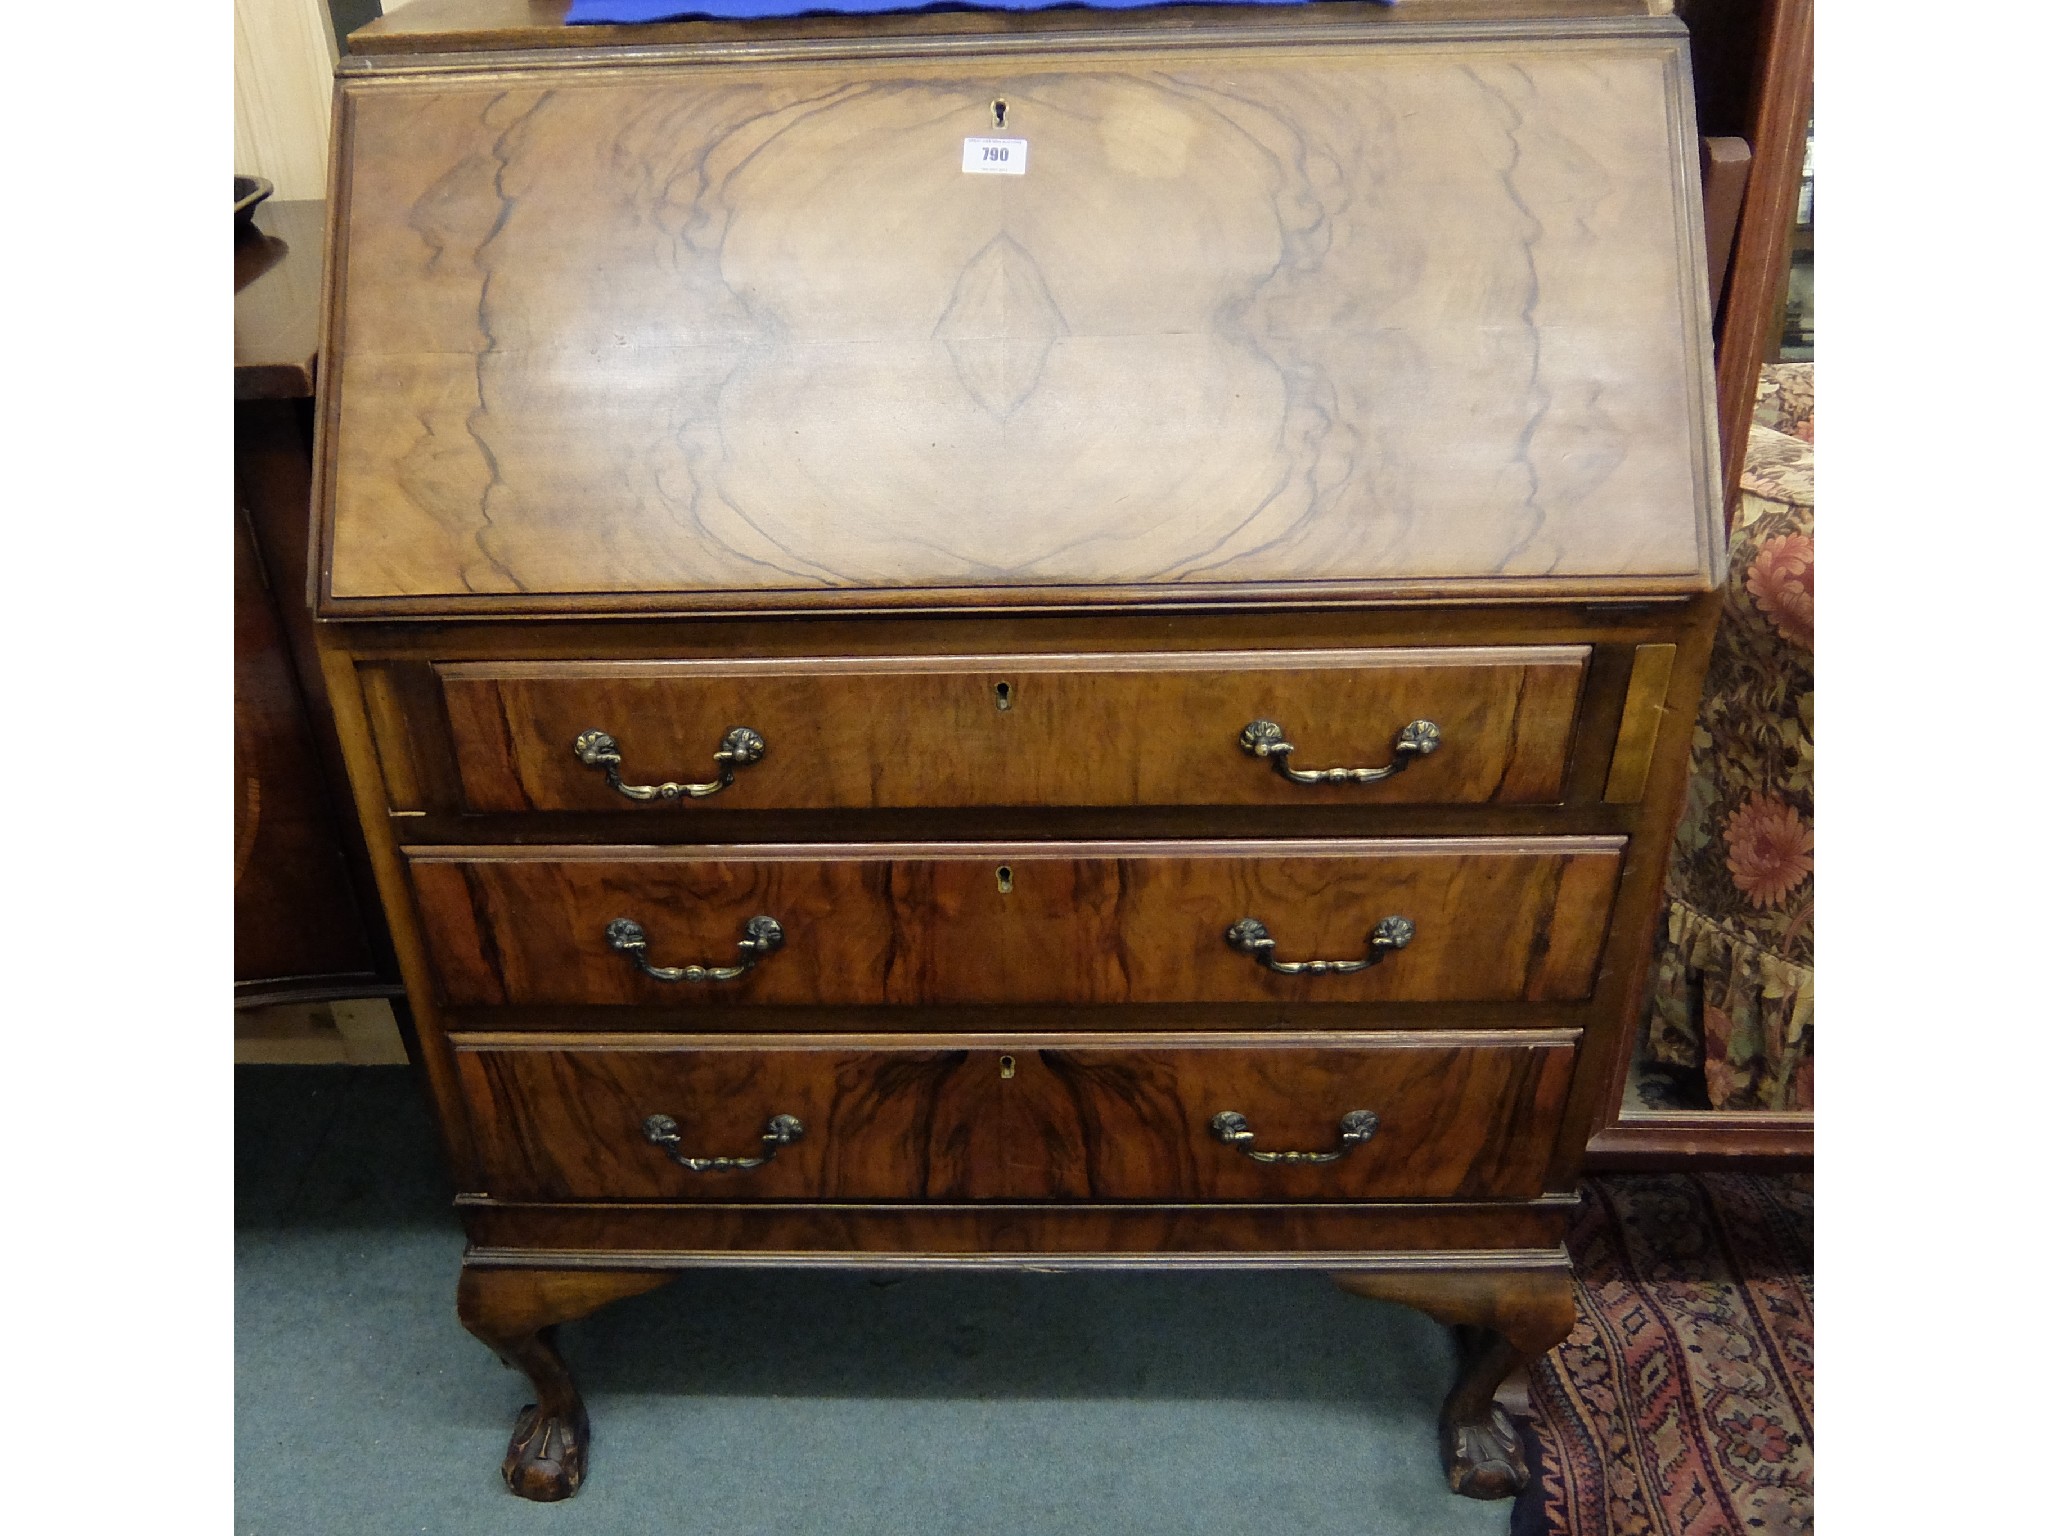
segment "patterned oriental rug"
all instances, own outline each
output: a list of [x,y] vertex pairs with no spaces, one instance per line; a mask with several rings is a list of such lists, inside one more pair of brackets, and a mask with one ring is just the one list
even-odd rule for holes
[[1568,1239],[1578,1278],[1579,1321],[1567,1343],[1530,1368],[1529,1483],[1512,1514],[1511,1536],[1786,1536],[1813,1532],[1813,1315],[1811,1175],[1604,1175],[1581,1186],[1585,1201]]

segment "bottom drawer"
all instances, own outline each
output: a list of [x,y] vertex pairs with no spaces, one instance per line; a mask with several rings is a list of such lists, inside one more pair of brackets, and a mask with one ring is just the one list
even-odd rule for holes
[[1225,1038],[1152,1047],[1122,1039],[969,1036],[854,1047],[842,1041],[648,1037],[540,1045],[528,1037],[470,1037],[457,1054],[487,1194],[500,1199],[789,1200],[1024,1199],[1315,1200],[1533,1196],[1541,1191],[1572,1070],[1577,1031]]

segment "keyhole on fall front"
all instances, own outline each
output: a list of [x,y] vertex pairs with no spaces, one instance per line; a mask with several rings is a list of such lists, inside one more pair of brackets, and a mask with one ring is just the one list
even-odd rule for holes
[[1016,1062],[1014,1056],[1004,1055],[999,1058],[999,1067],[1000,1077],[1005,1080],[1014,1078],[1016,1071]]
[[1006,711],[1011,708],[1012,700],[1012,685],[1006,681],[995,683],[994,689],[996,706],[999,711]]
[[992,103],[992,114],[994,127],[999,130],[1006,125],[1007,105],[1005,99],[997,98]]
[[998,867],[996,874],[999,893],[1007,895],[1013,890],[1013,872],[1008,865]]

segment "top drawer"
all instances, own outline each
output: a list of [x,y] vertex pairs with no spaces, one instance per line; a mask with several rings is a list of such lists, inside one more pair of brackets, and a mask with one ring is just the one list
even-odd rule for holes
[[738,809],[1345,804],[1542,804],[1559,800],[1589,648],[1539,647],[653,661],[465,663],[439,666],[465,807],[474,812],[603,811],[638,806],[657,816],[686,816],[698,800]]

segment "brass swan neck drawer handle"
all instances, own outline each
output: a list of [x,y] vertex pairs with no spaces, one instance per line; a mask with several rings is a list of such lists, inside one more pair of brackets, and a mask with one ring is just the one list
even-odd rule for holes
[[622,757],[617,740],[604,731],[593,729],[582,732],[574,741],[575,756],[586,766],[602,768],[611,787],[625,797],[640,802],[706,797],[731,786],[739,769],[759,761],[766,753],[765,739],[749,727],[738,726],[726,731],[712,760],[718,765],[718,776],[714,781],[696,784],[669,782],[653,785],[636,785],[624,783],[621,775]]
[[646,955],[648,940],[643,926],[628,918],[613,919],[604,933],[609,947],[632,960],[645,974],[659,981],[700,983],[734,980],[748,973],[760,960],[782,946],[785,932],[773,917],[762,915],[749,919],[738,947],[741,955],[737,964],[726,966],[687,965],[675,968],[652,965]]
[[1384,766],[1369,768],[1333,768],[1314,770],[1296,770],[1289,761],[1296,748],[1287,740],[1284,728],[1276,722],[1261,719],[1250,722],[1241,732],[1239,745],[1250,756],[1271,760],[1277,773],[1294,783],[1305,784],[1371,783],[1390,778],[1404,771],[1416,759],[1433,753],[1442,743],[1441,727],[1429,720],[1415,720],[1402,727],[1394,739],[1392,760]]
[[1298,1165],[1335,1163],[1373,1137],[1379,1128],[1379,1117],[1374,1111],[1361,1109],[1346,1113],[1340,1121],[1339,1145],[1329,1152],[1265,1151],[1254,1147],[1255,1135],[1244,1115],[1235,1111],[1221,1111],[1210,1121],[1210,1129],[1217,1139],[1239,1151],[1252,1160],[1264,1164]]
[[806,1129],[796,1117],[784,1114],[773,1115],[767,1122],[760,1137],[764,1150],[760,1155],[749,1157],[725,1156],[693,1157],[681,1152],[678,1122],[664,1113],[647,1116],[642,1125],[643,1135],[648,1142],[662,1149],[675,1164],[694,1172],[724,1172],[749,1170],[770,1163],[780,1149],[803,1138]]
[[1280,961],[1275,956],[1276,944],[1264,924],[1254,917],[1242,918],[1228,928],[1225,937],[1231,947],[1254,958],[1257,962],[1276,973],[1313,975],[1354,973],[1375,966],[1412,941],[1416,931],[1414,923],[1402,916],[1389,916],[1381,920],[1371,932],[1366,957],[1356,960],[1334,960]]

